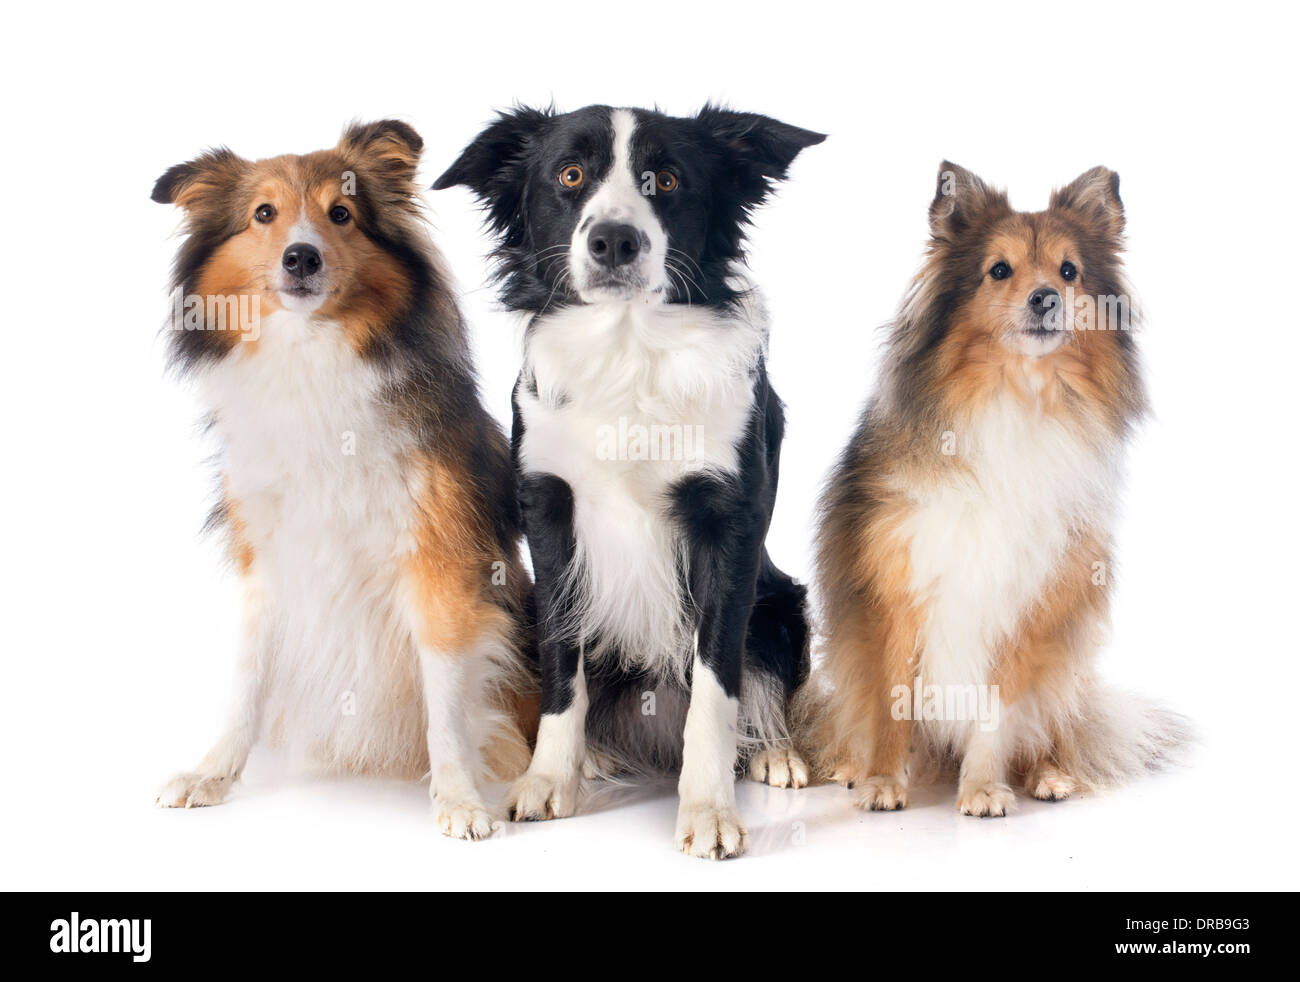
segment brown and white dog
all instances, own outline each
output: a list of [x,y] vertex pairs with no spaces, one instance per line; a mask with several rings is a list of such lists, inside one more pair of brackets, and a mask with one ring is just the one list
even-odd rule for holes
[[931,239],[924,264],[892,326],[882,383],[831,478],[822,502],[818,571],[828,644],[822,679],[801,696],[820,772],[852,787],[861,808],[895,810],[908,802],[909,759],[960,763],[958,806],[964,815],[1001,816],[1013,802],[1013,779],[1039,799],[1056,799],[1124,777],[1163,757],[1180,739],[1180,718],[1100,686],[1091,667],[1107,618],[1114,516],[1124,440],[1147,407],[1132,327],[1130,293],[1120,261],[1124,219],[1116,173],[1096,167],[1053,194],[1047,211],[1024,214],[972,173],[945,161],[930,211]]
[[430,772],[439,827],[448,835],[473,839],[489,834],[493,824],[475,783],[484,767],[503,780],[524,769],[537,715],[535,684],[521,653],[528,582],[518,556],[519,525],[507,442],[480,402],[464,325],[440,257],[426,236],[414,179],[423,140],[403,122],[350,126],[334,149],[252,162],[221,148],[169,169],[157,182],[152,198],[184,208],[186,236],[172,275],[176,296],[170,346],[175,366],[197,383],[221,449],[221,500],[213,518],[226,534],[245,598],[239,689],[228,728],[196,769],[171,779],[157,798],[162,806],[212,805],[224,800],[262,730],[316,767],[409,777]]

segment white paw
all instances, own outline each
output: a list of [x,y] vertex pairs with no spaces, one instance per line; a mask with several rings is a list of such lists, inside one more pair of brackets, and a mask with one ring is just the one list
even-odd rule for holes
[[745,851],[747,840],[747,833],[735,808],[731,806],[721,808],[711,805],[692,805],[682,801],[678,813],[675,839],[678,848],[689,855],[717,860],[736,857]]
[[769,748],[755,752],[749,761],[748,774],[752,780],[779,788],[803,788],[809,784],[809,774],[807,764],[798,754],[791,750],[780,748]]
[[480,801],[469,801],[445,800],[435,796],[433,800],[437,824],[442,833],[450,837],[475,841],[490,836],[494,830],[492,818],[490,814]]
[[908,803],[908,790],[905,783],[895,778],[886,776],[873,776],[854,784],[854,800],[856,805],[864,810],[881,811],[890,811],[904,809]]
[[999,783],[963,785],[959,790],[958,807],[962,814],[978,817],[1004,817],[1014,801],[1014,792],[1005,784]]
[[227,775],[213,775],[191,772],[176,775],[166,783],[157,795],[155,803],[158,807],[173,808],[187,808],[217,805],[225,800],[234,782],[233,778]]
[[1036,799],[1050,801],[1059,801],[1068,798],[1077,788],[1076,783],[1067,775],[1052,767],[1039,767],[1029,781],[1030,791]]
[[558,778],[530,770],[517,780],[508,793],[506,803],[509,816],[514,821],[544,820],[569,817],[575,813],[579,781],[577,775],[567,778]]

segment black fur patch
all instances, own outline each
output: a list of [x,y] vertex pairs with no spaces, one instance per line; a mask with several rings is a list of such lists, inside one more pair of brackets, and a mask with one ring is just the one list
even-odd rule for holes
[[[436,190],[464,184],[483,202],[489,227],[498,236],[495,276],[500,281],[502,300],[510,309],[540,312],[577,301],[561,281],[565,265],[562,248],[568,245],[587,197],[607,174],[613,161],[612,107],[594,106],[568,113],[521,108],[501,113],[433,185]],[[733,303],[737,295],[727,282],[732,265],[743,257],[745,232],[752,211],[764,201],[801,150],[824,140],[825,136],[762,116],[708,105],[695,117],[673,117],[647,110],[633,110],[636,122],[632,143],[632,173],[652,175],[667,167],[681,179],[676,191],[648,196],[684,274],[672,287],[670,302],[717,306]],[[561,169],[574,163],[582,167],[586,178],[578,193],[571,193],[556,181]]]
[[[738,470],[730,474],[695,473],[670,487],[662,520],[674,526],[686,549],[679,597],[699,635],[699,655],[730,696],[740,695],[742,672],[759,675],[758,683],[787,698],[809,672],[805,590],[773,565],[763,546],[775,502],[785,416],[761,364],[755,370],[753,414],[737,449]],[[507,307],[533,313],[529,331],[543,330],[550,311],[582,302],[563,285],[566,254],[584,205],[616,160],[611,107],[595,106],[569,113],[521,108],[500,114],[433,185],[438,189],[464,184],[482,201],[488,226],[497,238],[495,275]],[[630,149],[632,174],[652,180],[657,171],[670,169],[680,182],[675,190],[648,197],[669,239],[670,257],[689,274],[675,284],[667,302],[727,309],[739,298],[727,281],[743,255],[749,219],[803,148],[821,142],[824,136],[761,116],[707,106],[695,117],[681,118],[637,109]],[[513,442],[522,517],[533,558],[544,714],[559,714],[571,705],[580,651],[566,632],[584,598],[572,596],[568,575],[576,549],[573,489],[557,475],[526,470],[518,454],[526,431],[518,395],[536,392],[536,381],[525,373],[516,387]],[[668,768],[680,762],[680,719],[689,701],[673,674],[666,678],[621,668],[636,661],[634,651],[629,658],[602,657],[584,666],[589,703],[587,730],[595,745],[613,745],[619,759]],[[640,698],[651,688],[664,688],[656,741],[638,746]],[[566,188],[557,177],[570,166],[582,167],[584,184]],[[676,733],[677,747],[666,746],[661,737]],[[689,673],[690,650],[680,654]]]

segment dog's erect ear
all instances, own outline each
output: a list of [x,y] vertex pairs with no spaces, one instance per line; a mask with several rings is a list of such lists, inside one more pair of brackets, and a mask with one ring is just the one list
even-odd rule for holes
[[434,190],[442,190],[459,185],[464,185],[480,198],[487,200],[500,188],[502,178],[517,165],[530,139],[538,133],[554,115],[553,110],[538,110],[522,106],[508,111],[504,111],[467,146],[458,158],[432,185]]
[[1099,165],[1085,172],[1069,184],[1053,192],[1049,204],[1052,209],[1072,210],[1082,215],[1087,221],[1105,229],[1109,235],[1118,236],[1124,231],[1124,214],[1119,192],[1119,174]]
[[784,179],[792,162],[802,149],[824,142],[826,135],[794,126],[760,114],[739,112],[707,104],[696,117],[726,149],[732,158],[728,163],[739,168],[739,173],[749,178],[754,203],[761,202],[771,187],[771,182]]
[[945,239],[961,233],[982,217],[993,211],[1010,211],[1010,204],[1004,192],[993,188],[972,172],[946,160],[941,163],[937,178],[936,193],[929,210],[932,234],[937,238]]
[[353,123],[345,130],[338,144],[338,151],[348,157],[355,157],[377,177],[406,183],[414,180],[424,142],[411,126],[401,121],[389,119],[368,123]]
[[518,230],[518,219],[522,205],[526,180],[523,170],[523,161],[530,142],[554,116],[554,109],[540,110],[518,106],[514,110],[504,111],[466,147],[457,159],[432,185],[433,190],[442,190],[464,184],[487,207],[489,224],[496,233],[509,236]]
[[153,201],[166,204],[177,204],[188,210],[202,197],[207,194],[229,191],[238,183],[248,165],[247,161],[225,148],[217,148],[206,152],[193,160],[170,167],[155,183],[151,195]]

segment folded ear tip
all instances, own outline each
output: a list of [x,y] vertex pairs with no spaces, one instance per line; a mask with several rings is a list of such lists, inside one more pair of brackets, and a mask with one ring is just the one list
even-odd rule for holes
[[398,119],[382,119],[369,123],[355,120],[347,126],[339,144],[353,144],[364,145],[382,135],[390,136],[405,144],[411,152],[418,155],[423,151],[424,140],[410,124]]
[[178,164],[168,169],[154,182],[150,197],[154,202],[162,204],[172,204],[175,200],[175,194],[178,183],[189,171],[189,164]]
[[400,136],[410,147],[416,153],[421,152],[424,146],[424,140],[411,125],[400,120],[387,120],[386,125]]

